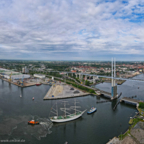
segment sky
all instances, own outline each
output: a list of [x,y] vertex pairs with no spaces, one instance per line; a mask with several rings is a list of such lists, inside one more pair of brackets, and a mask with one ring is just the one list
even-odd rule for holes
[[129,61],[137,60],[144,61],[144,0],[0,0],[0,59],[13,59],[36,60],[106,60],[111,60],[112,56],[116,58],[116,60]]

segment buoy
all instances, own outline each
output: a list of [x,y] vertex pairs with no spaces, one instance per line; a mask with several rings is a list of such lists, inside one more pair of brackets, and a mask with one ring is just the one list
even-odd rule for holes
[[34,100],[34,96],[32,99]]

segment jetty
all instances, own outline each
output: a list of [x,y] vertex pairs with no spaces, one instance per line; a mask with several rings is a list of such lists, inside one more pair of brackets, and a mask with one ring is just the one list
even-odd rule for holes
[[112,102],[109,100],[105,100],[107,101],[98,101],[95,103],[101,103]]

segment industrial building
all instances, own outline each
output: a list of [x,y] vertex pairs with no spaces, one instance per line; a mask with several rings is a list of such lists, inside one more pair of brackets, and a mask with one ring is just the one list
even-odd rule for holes
[[24,74],[10,70],[6,69],[0,68],[0,75],[7,79],[17,80],[20,79],[30,78],[30,75]]
[[4,78],[9,79],[11,78],[13,80],[17,80],[21,79],[30,78],[30,75],[25,74],[21,74],[19,75],[10,75],[12,76],[8,75],[4,75],[3,74]]
[[29,70],[26,66],[22,68],[22,73],[24,74],[28,74],[29,72]]
[[34,77],[43,79],[44,77],[45,79],[45,75],[39,74],[34,74]]

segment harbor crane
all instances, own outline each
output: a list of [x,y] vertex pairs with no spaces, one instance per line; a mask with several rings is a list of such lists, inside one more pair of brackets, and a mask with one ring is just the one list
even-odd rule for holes
[[23,87],[24,79],[23,81],[24,77],[24,74],[21,81],[17,81],[18,86],[19,85],[22,85]]
[[11,72],[9,80],[10,83],[12,80],[11,75],[12,77],[12,72]]

